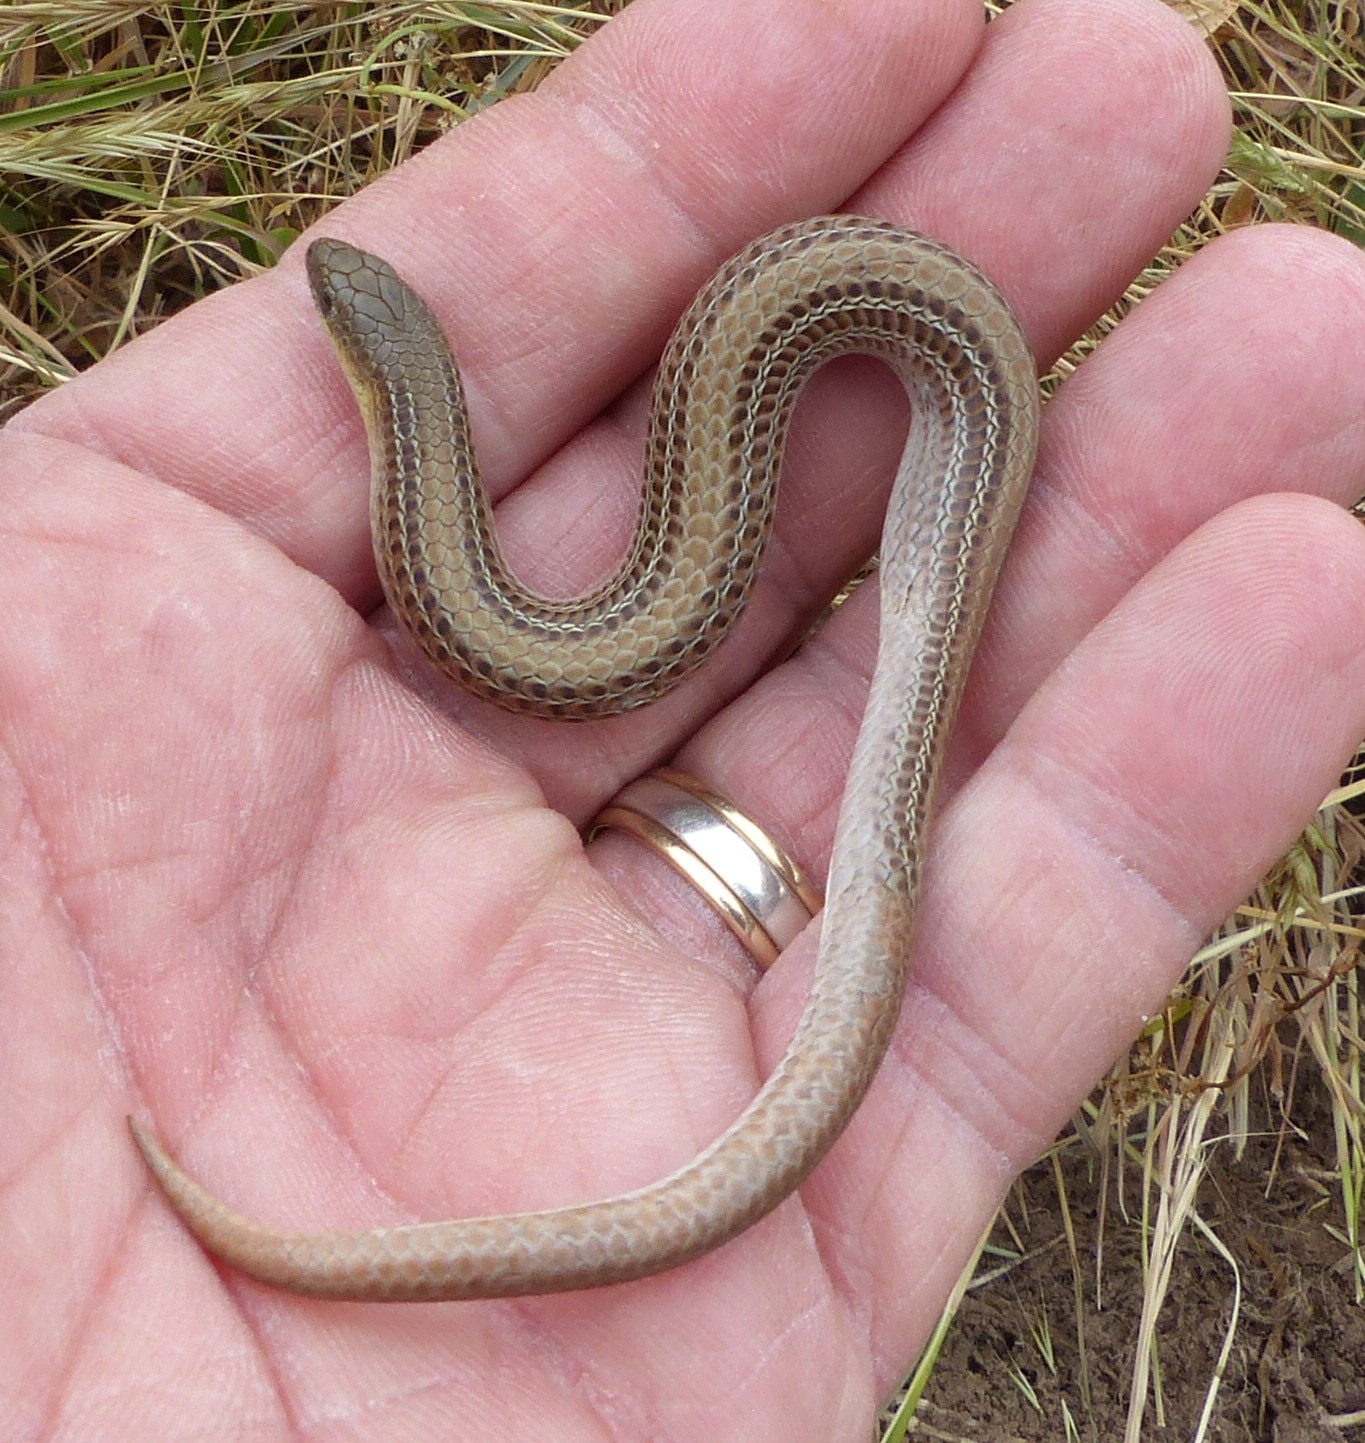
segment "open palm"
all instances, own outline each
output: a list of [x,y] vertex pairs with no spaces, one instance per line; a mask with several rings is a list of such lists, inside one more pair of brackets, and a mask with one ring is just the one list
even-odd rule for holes
[[[1365,489],[1365,264],[1326,236],[1265,229],[1211,246],[1118,330],[1050,407],[1034,489],[968,695],[926,888],[910,994],[893,1051],[852,1128],[798,1196],[732,1245],[675,1273],[608,1291],[502,1303],[381,1307],[300,1301],[216,1269],[172,1217],[131,1148],[123,1115],[144,1113],[195,1174],[241,1211],[293,1229],[332,1229],[567,1204],[647,1183],[693,1155],[736,1115],[789,1037],[814,961],[814,926],[757,985],[737,947],[654,857],[616,836],[582,850],[576,829],[624,782],[669,756],[726,793],[820,877],[876,635],[875,595],[861,591],[791,659],[774,667],[874,541],[905,416],[895,380],[864,361],[831,366],[802,403],[766,572],[739,632],[698,679],[650,711],[575,729],[506,717],[449,691],[388,635],[368,552],[364,436],[292,251],[277,271],[203,303],[24,414],[2,436],[3,981],[0,1428],[6,1438],[340,1437],[598,1440],[861,1439],[1005,1189],[1158,1002],[1201,937],[1290,840],[1365,727],[1359,631],[1333,625],[1365,611],[1365,537],[1335,505]],[[640,0],[530,97],[498,106],[329,217],[326,229],[386,255],[432,303],[460,350],[485,475],[498,496],[508,560],[533,588],[568,595],[611,569],[634,522],[647,368],[688,296],[727,254],[781,221],[843,206],[927,230],[992,274],[1046,361],[1107,306],[1202,193],[1223,154],[1227,104],[1197,39],[1152,0],[1022,0],[982,39],[975,2],[870,0],[853,10],[789,0]]]

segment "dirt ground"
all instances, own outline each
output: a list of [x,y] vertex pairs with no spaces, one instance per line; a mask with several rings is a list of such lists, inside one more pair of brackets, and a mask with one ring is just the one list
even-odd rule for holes
[[[991,1442],[1123,1439],[1143,1287],[1138,1176],[1126,1179],[1128,1219],[1111,1196],[1103,1229],[1103,1265],[1097,1281],[1099,1166],[1074,1148],[1061,1166],[1081,1264],[1084,1355],[1077,1339],[1076,1293],[1053,1166],[1041,1163],[1022,1179],[1007,1208],[1015,1236],[998,1223],[992,1242],[1015,1253],[1022,1240],[1027,1258],[969,1294],[947,1341],[910,1437]],[[1301,1095],[1294,1106],[1297,1130],[1277,1139],[1274,1122],[1264,1117],[1240,1160],[1225,1143],[1216,1149],[1198,1196],[1198,1211],[1235,1259],[1242,1278],[1241,1314],[1206,1437],[1219,1443],[1344,1443],[1365,1439],[1365,1308],[1357,1299],[1343,1220],[1330,1110],[1324,1098]],[[1182,1241],[1157,1331],[1161,1406],[1151,1385],[1140,1435],[1144,1443],[1194,1438],[1234,1305],[1235,1285],[1231,1265],[1193,1231]],[[989,1272],[994,1260],[985,1253],[977,1273]]]

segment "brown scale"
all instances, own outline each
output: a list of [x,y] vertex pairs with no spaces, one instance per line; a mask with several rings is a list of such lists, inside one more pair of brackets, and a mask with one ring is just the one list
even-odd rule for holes
[[[361,1300],[456,1299],[544,1293],[622,1282],[678,1265],[732,1238],[789,1196],[838,1137],[878,1068],[898,1016],[936,777],[975,645],[1033,465],[1038,403],[1033,361],[1008,307],[977,270],[933,242],[872,219],[828,217],[784,228],[746,248],[705,287],[684,316],[663,358],[652,409],[645,492],[637,535],[619,574],[585,598],[563,604],[530,595],[505,572],[472,453],[457,369],[428,310],[385,263],[334,240],[314,242],[308,257],[314,292],[369,427],[375,476],[372,511],[376,558],[389,603],[436,665],[474,692],[509,708],[583,719],[642,704],[677,684],[715,648],[744,606],[766,541],[789,418],[801,385],[816,366],[835,355],[864,350],[891,363],[911,395],[913,416],[881,543],[879,655],[841,809],[814,983],[791,1044],[750,1105],[712,1145],[660,1182],[616,1198],[536,1213],[445,1221],[347,1234],[287,1235],[233,1213],[188,1177],[139,1123],[133,1133],[172,1204],[210,1252],[259,1279],[296,1292]],[[719,548],[698,559],[702,539]]]

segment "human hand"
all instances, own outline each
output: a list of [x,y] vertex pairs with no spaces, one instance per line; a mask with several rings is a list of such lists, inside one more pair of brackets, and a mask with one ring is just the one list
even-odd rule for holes
[[[815,928],[757,986],[739,950],[653,857],[614,837],[581,854],[575,829],[628,779],[675,752],[822,876],[876,628],[873,591],[860,592],[791,662],[768,670],[874,541],[903,416],[894,380],[861,362],[830,369],[804,401],[763,582],[737,637],[683,693],[617,722],[573,730],[505,717],[449,692],[361,620],[374,606],[359,419],[307,299],[299,258],[186,314],[22,417],[2,439],[7,518],[8,945],[11,1203],[3,1244],[16,1328],[2,1361],[19,1431],[147,1435],[316,1433],[358,1415],[387,1438],[424,1437],[453,1417],[462,1435],[653,1438],[866,1437],[870,1413],[926,1330],[1000,1195],[1161,999],[1195,945],[1291,838],[1365,726],[1358,648],[1331,628],[1365,593],[1365,550],[1355,525],[1330,506],[1361,491],[1362,370],[1341,364],[1365,310],[1360,258],[1322,236],[1266,229],[1209,248],[1118,331],[1050,408],[1037,480],[968,698],[924,901],[911,989],[893,1053],[852,1127],[799,1197],[734,1244],[685,1270],[624,1288],[520,1303],[379,1309],[301,1302],[216,1271],[169,1215],[127,1142],[122,1115],[145,1108],[197,1177],[252,1216],[315,1230],[561,1204],[646,1183],[692,1155],[734,1117],[785,1043],[809,980]],[[861,6],[856,21],[756,3],[697,22],[679,0],[631,9],[531,98],[499,107],[335,213],[327,229],[385,253],[435,305],[460,351],[485,476],[504,503],[498,521],[511,564],[531,586],[572,593],[609,571],[633,522],[645,388],[587,424],[655,354],[686,298],[727,253],[782,220],[845,205],[934,233],[981,264],[1009,295],[1045,361],[1108,304],[1203,191],[1222,153],[1227,114],[1209,61],[1173,18],[1150,5],[1022,2],[977,45],[975,6]],[[750,91],[756,39],[774,47],[768,92]]]

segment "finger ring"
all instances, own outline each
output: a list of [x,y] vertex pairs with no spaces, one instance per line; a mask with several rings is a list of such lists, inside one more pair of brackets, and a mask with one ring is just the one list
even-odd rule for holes
[[626,785],[594,819],[586,831],[587,840],[610,827],[625,831],[646,843],[697,889],[759,964],[765,970],[823,906],[823,897],[788,854],[728,800],[686,772],[660,767]]

